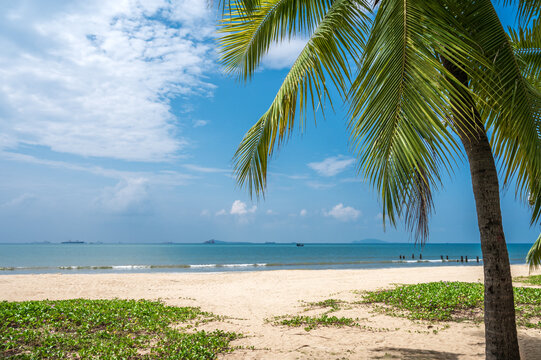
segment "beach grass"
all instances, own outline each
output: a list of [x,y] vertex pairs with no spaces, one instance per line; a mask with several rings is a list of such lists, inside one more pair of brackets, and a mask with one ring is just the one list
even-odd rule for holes
[[514,281],[531,285],[537,285],[541,286],[541,275],[532,275],[530,276],[523,276],[517,277],[513,279]]
[[[341,300],[333,299],[328,299],[315,302],[303,302],[309,306],[305,311],[321,308],[326,310],[323,314],[308,316],[309,315],[284,316],[276,317],[273,324],[294,327],[304,327],[307,332],[318,327],[341,327],[348,326],[353,327],[370,328],[361,324],[359,319],[332,316],[328,314],[342,309],[346,305],[350,308],[355,305],[370,304],[375,310],[392,316],[403,317],[413,320],[442,321],[460,321],[467,320],[481,322],[483,315],[483,284],[477,283],[455,282],[432,282],[409,285],[399,285],[394,288],[376,291],[355,292],[364,296],[361,301],[349,303]],[[517,325],[532,328],[541,329],[541,288],[514,287],[514,291]]]
[[328,299],[324,300],[315,302],[304,302],[303,304],[306,306],[305,311],[306,311],[318,308],[323,308],[328,309],[325,313],[327,314],[340,310],[345,303],[344,301],[337,299]]
[[282,318],[278,317],[276,320],[275,324],[280,325],[292,327],[303,327],[307,332],[320,326],[327,327],[360,326],[357,319],[342,317],[330,316],[326,313],[318,316],[312,316],[300,315]]
[[[381,304],[385,306],[377,308],[390,315],[404,317],[414,320],[449,321],[473,320],[478,321],[482,320],[483,300],[483,284],[477,283],[453,282],[433,282],[410,285],[401,285],[391,289],[363,293],[363,303],[376,304]],[[521,287],[515,287],[514,291],[517,325],[534,328],[541,328],[541,289]]]
[[231,351],[230,342],[241,335],[216,330],[212,332],[198,331],[194,330],[198,323],[218,319],[213,315],[193,307],[171,307],[157,301],[137,300],[94,300],[77,299],[73,300],[51,301],[0,302],[0,359],[64,359],[68,358],[89,359],[101,358],[124,359],[215,359],[217,354]]

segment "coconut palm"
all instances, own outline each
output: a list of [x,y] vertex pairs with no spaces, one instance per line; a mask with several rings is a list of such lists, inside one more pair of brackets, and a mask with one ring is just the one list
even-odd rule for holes
[[490,0],[383,0],[370,4],[365,0],[233,0],[225,2],[221,30],[222,61],[227,70],[244,80],[250,79],[272,44],[297,36],[308,38],[307,43],[290,69],[269,108],[244,136],[234,157],[237,180],[255,196],[264,194],[267,182],[267,163],[276,146],[284,142],[296,127],[303,128],[307,114],[332,107],[334,93],[349,104],[349,125],[352,149],[358,160],[358,169],[380,193],[385,221],[394,226],[402,218],[420,242],[428,239],[428,219],[433,206],[431,192],[441,185],[442,176],[449,172],[464,155],[469,162],[478,219],[485,278],[485,330],[487,359],[518,359],[519,355],[509,259],[501,220],[497,160],[503,185],[516,184],[517,198],[532,203],[532,225],[539,221],[541,210],[541,97],[539,90],[541,64],[540,27],[536,26],[541,4],[539,0],[509,0],[501,2],[518,7],[519,23],[530,25],[509,33],[505,31]]

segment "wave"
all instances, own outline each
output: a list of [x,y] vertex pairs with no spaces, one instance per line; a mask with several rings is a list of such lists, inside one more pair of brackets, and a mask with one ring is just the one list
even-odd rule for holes
[[36,270],[128,270],[151,269],[174,269],[179,268],[183,269],[192,268],[196,269],[199,268],[233,268],[238,267],[242,268],[249,267],[263,267],[268,265],[265,263],[255,263],[251,264],[182,264],[160,265],[101,265],[95,266],[83,265],[75,266],[77,265],[59,266],[33,266],[11,267],[0,267],[0,271],[13,271]]
[[[29,271],[46,270],[50,271],[59,270],[63,271],[78,270],[101,270],[124,271],[142,270],[165,269],[209,269],[232,268],[244,269],[251,268],[302,267],[338,266],[351,265],[364,265],[407,264],[434,263],[461,263],[460,260],[454,259],[447,260],[435,259],[416,259],[412,260],[380,260],[358,261],[347,261],[335,262],[329,261],[317,262],[265,263],[244,263],[222,264],[166,264],[144,265],[97,265],[93,266],[89,265],[48,266],[9,267],[0,267],[0,271]],[[469,263],[475,263],[476,260],[469,259]]]
[[261,267],[268,266],[268,264],[264,263],[257,263],[251,264],[247,263],[249,264],[199,264],[189,265],[190,268],[215,268],[228,267],[226,268],[232,267],[230,268],[239,267],[244,267],[242,268],[249,267]]
[[480,258],[478,262],[476,259],[468,259],[468,261],[463,261],[456,259],[445,260],[437,259],[434,260],[430,259],[420,259],[416,260],[394,260],[391,262],[396,263],[448,263],[446,262],[453,263],[468,263],[481,262],[484,261]]

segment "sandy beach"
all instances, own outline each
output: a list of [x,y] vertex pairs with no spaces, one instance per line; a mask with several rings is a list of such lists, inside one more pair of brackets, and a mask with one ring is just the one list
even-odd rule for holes
[[[373,290],[399,284],[439,281],[483,281],[482,266],[435,267],[365,270],[288,270],[245,272],[211,273],[96,274],[0,275],[0,300],[19,301],[28,300],[84,298],[93,299],[121,298],[126,299],[160,299],[169,305],[184,306],[197,306],[206,311],[225,316],[226,320],[206,324],[201,328],[207,330],[220,329],[242,333],[246,336],[232,343],[243,348],[221,357],[228,359],[481,359],[484,355],[484,325],[471,322],[451,322],[431,323],[387,316],[377,313],[368,305],[352,305],[334,315],[358,318],[362,327],[320,328],[308,332],[301,328],[286,327],[273,325],[267,320],[276,316],[302,314],[310,315],[324,311],[319,309],[306,312],[304,302],[313,302],[332,298],[352,302],[360,300],[359,290]],[[522,359],[541,359],[541,330],[518,328]],[[528,275],[527,266],[512,266],[513,276]]]

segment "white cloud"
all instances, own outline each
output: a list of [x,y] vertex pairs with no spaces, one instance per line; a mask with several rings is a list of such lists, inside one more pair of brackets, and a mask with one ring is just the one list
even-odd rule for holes
[[307,215],[307,211],[306,209],[302,209],[299,214],[301,215],[299,216],[305,216]]
[[134,178],[120,181],[115,187],[106,188],[100,197],[96,199],[96,204],[101,208],[111,213],[119,215],[134,215],[148,213],[149,208],[148,180],[143,178]]
[[30,155],[0,151],[0,159],[22,162],[46,166],[53,168],[58,168],[89,173],[95,175],[119,180],[123,180],[137,178],[145,178],[149,183],[168,186],[180,186],[189,184],[193,180],[197,178],[194,176],[173,171],[165,170],[154,172],[146,172],[122,171],[98,166],[74,164],[62,161],[42,159]]
[[337,184],[329,183],[323,183],[315,181],[308,181],[306,184],[310,187],[317,190],[328,189],[333,187]]
[[219,210],[218,213],[217,211],[215,215],[218,216],[222,216],[227,214],[227,211],[224,209]]
[[210,211],[207,209],[205,209],[201,211],[200,215],[203,216],[208,216],[210,215]]
[[35,201],[38,198],[33,194],[29,193],[25,193],[13,199],[3,204],[2,203],[2,207],[12,207],[27,206]]
[[353,164],[354,159],[347,157],[339,156],[334,157],[329,157],[320,162],[313,162],[308,164],[309,167],[316,171],[319,175],[327,177],[335,176]]
[[255,205],[250,208],[247,207],[246,203],[243,202],[239,200],[235,200],[232,205],[230,212],[230,214],[235,215],[245,215],[251,213],[255,213],[255,212],[257,208]]
[[269,215],[275,215],[276,213],[272,210],[270,209],[266,211],[266,214]]
[[306,44],[308,40],[306,39],[291,39],[291,40],[272,45],[269,50],[267,54],[263,57],[262,62],[263,67],[271,69],[280,69],[290,67],[294,62]]
[[89,156],[148,161],[161,161],[176,157],[186,143],[179,135],[175,123],[178,119],[172,114],[169,101],[173,97],[209,93],[214,87],[204,81],[204,73],[211,67],[212,47],[208,40],[212,39],[214,28],[206,0],[180,0],[171,2],[166,0],[72,1],[50,5],[38,0],[21,2],[2,2],[0,6],[0,47],[0,134],[0,146],[16,147],[19,143],[46,146],[55,151]]
[[324,211],[324,215],[328,217],[332,217],[338,220],[346,222],[349,221],[353,221],[357,219],[357,218],[361,216],[361,211],[349,206],[343,207],[345,206],[341,203],[332,208],[330,211]]
[[183,164],[182,166],[187,169],[197,172],[206,173],[229,173],[232,171],[228,169],[217,168],[207,167],[191,164]]
[[194,128],[201,127],[202,127],[206,126],[209,122],[206,120],[195,120],[194,122],[193,120],[193,124],[192,122]]
[[340,182],[343,183],[363,183],[363,180],[360,178],[351,177],[349,178],[340,179]]
[[269,175],[272,176],[277,176],[282,177],[293,180],[305,180],[309,179],[309,176],[305,175],[295,175],[297,174],[291,175],[282,173],[270,172],[269,171]]
[[382,213],[378,213],[374,218],[376,220],[381,220],[383,219],[383,215]]

